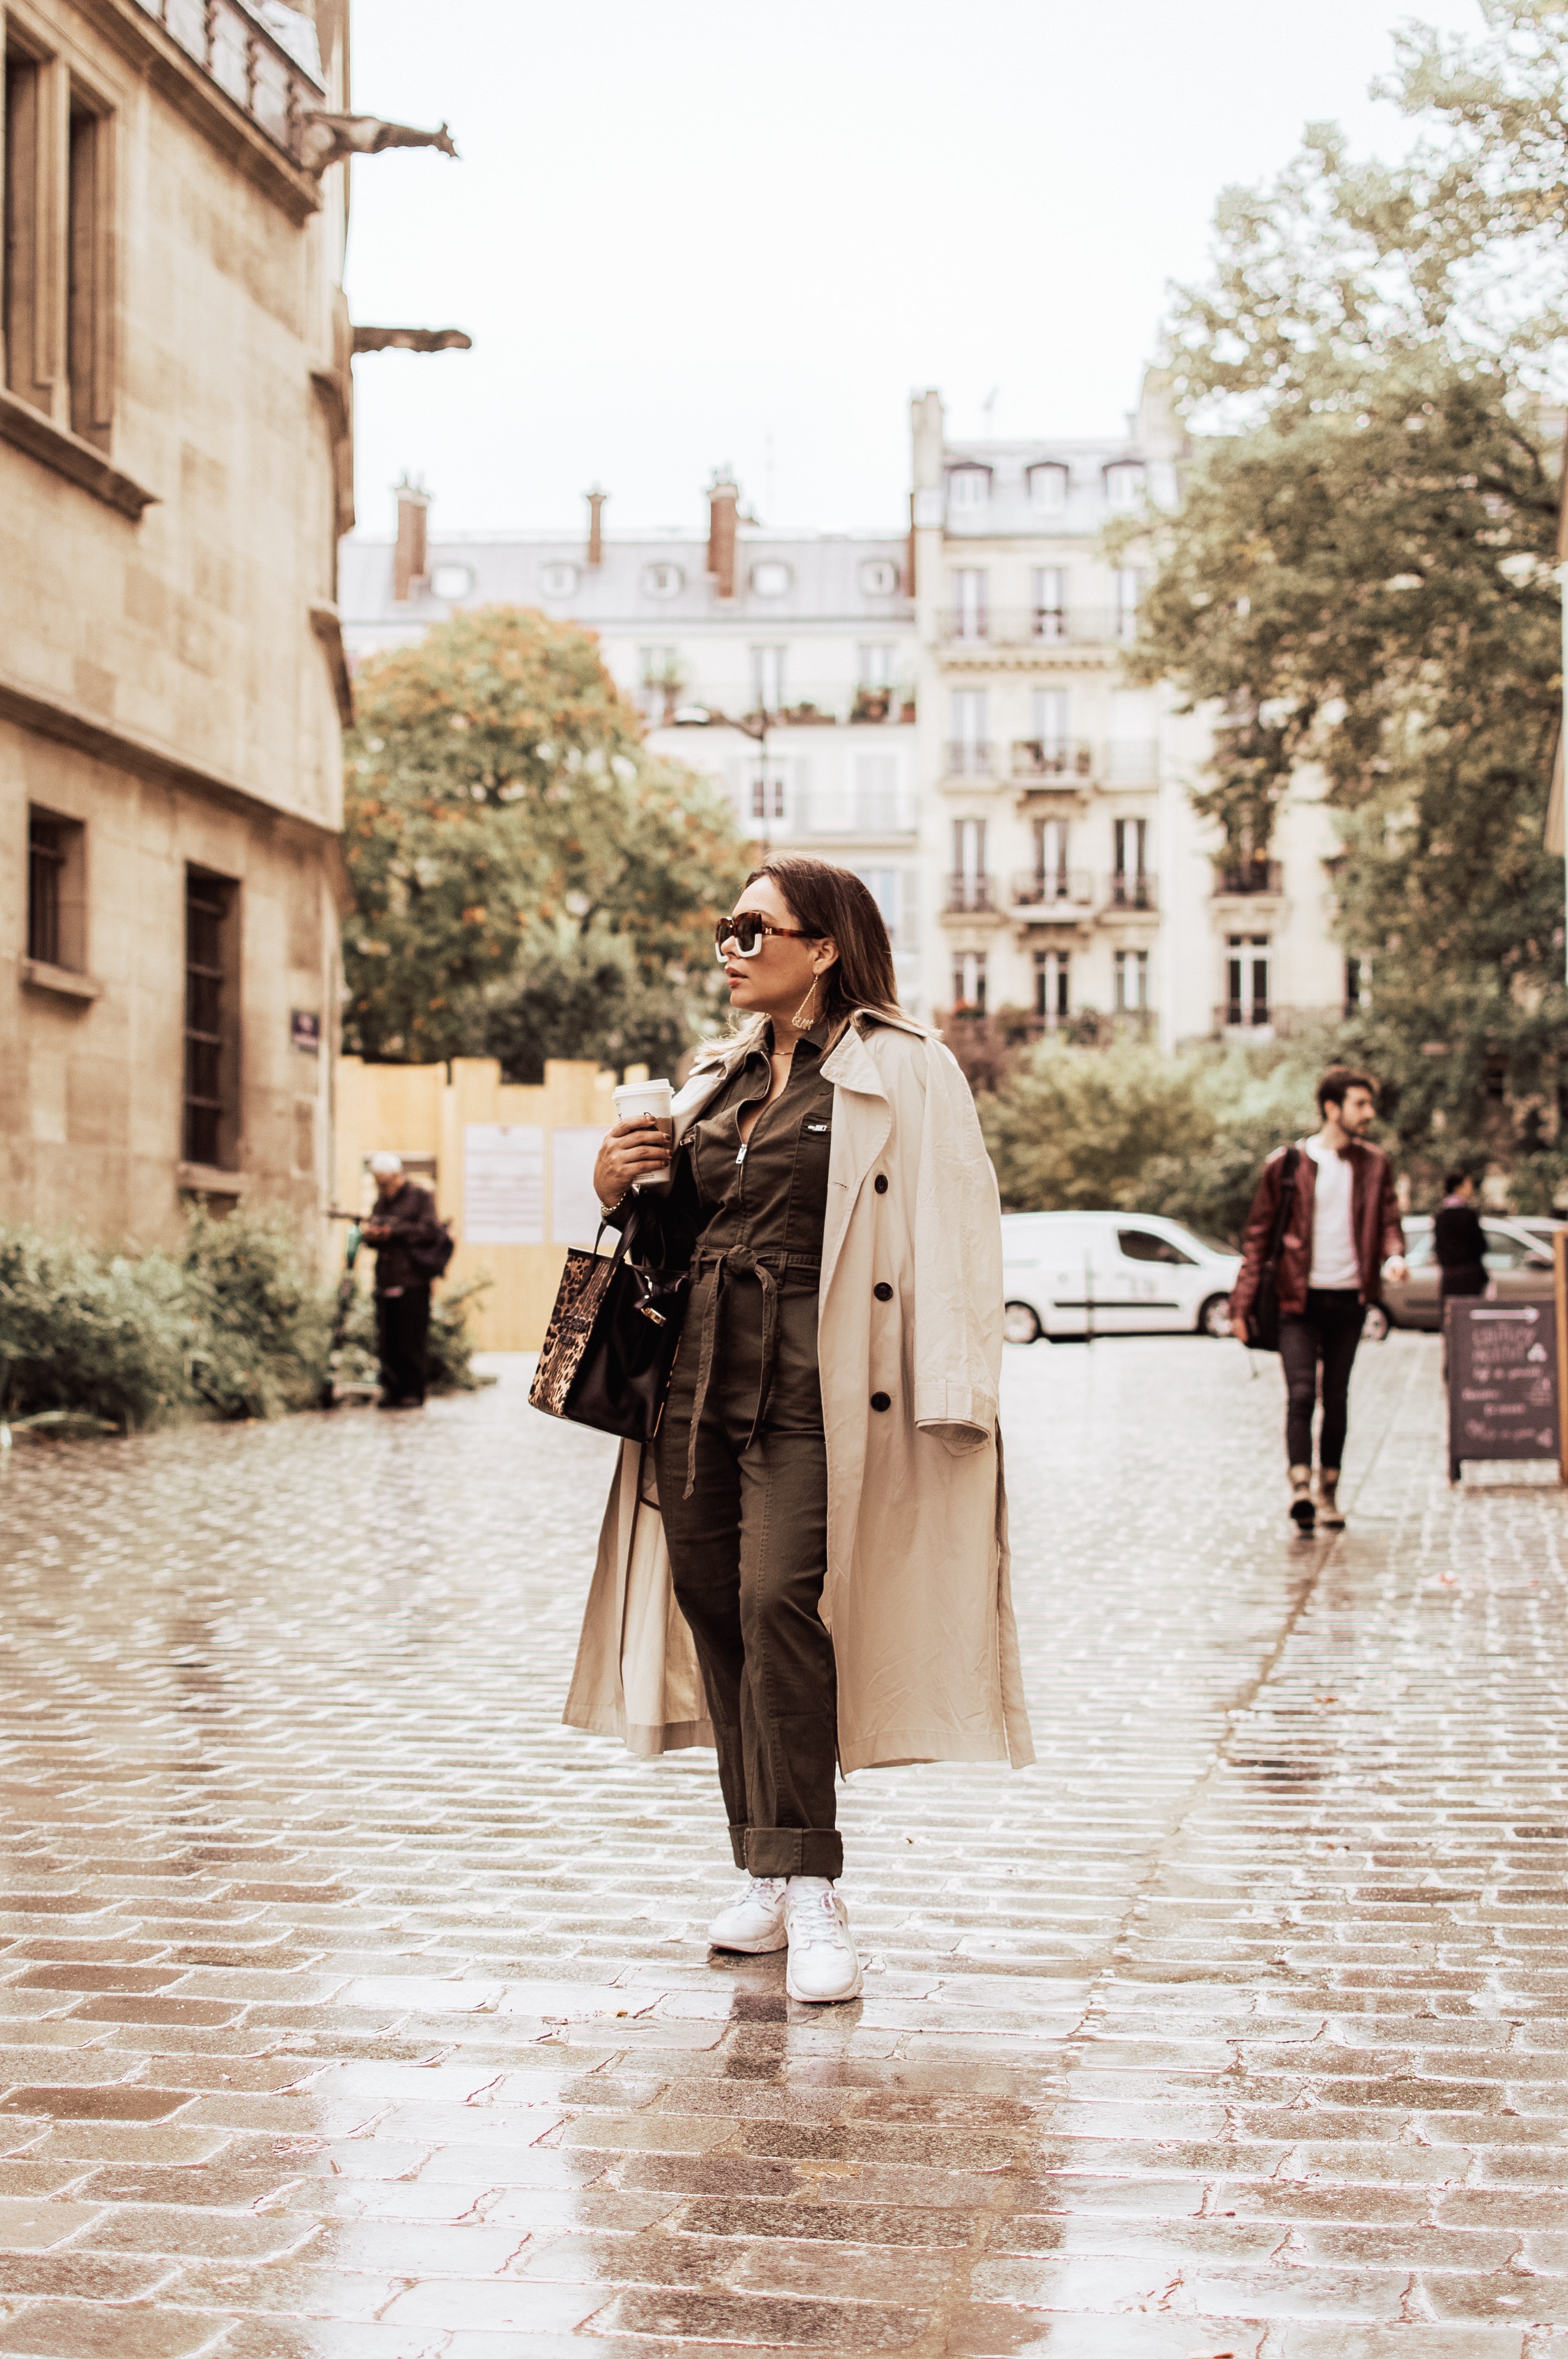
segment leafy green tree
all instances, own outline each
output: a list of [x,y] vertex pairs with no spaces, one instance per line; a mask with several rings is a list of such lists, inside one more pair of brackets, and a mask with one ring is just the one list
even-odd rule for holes
[[[489,609],[439,625],[418,646],[372,658],[356,676],[357,723],[347,750],[346,848],[358,905],[345,929],[346,1045],[370,1057],[418,1061],[486,1051],[494,1026],[506,1042],[525,1043],[540,990],[554,1008],[548,1053],[600,1052],[598,1035],[572,1036],[559,986],[563,967],[589,975],[610,940],[622,997],[633,1003],[648,993],[667,1014],[707,980],[711,925],[745,873],[744,852],[727,809],[699,781],[648,756],[637,715],[622,701],[589,633],[525,610]],[[538,965],[536,998],[505,1015]]]
[[1166,679],[1216,719],[1214,758],[1196,800],[1224,828],[1233,861],[1264,854],[1279,803],[1303,770],[1318,777],[1346,846],[1336,880],[1342,938],[1371,974],[1371,1010],[1340,1043],[1379,1070],[1401,1155],[1425,1181],[1441,1160],[1495,1158],[1514,1167],[1521,1198],[1547,1196],[1568,1167],[1557,1155],[1558,1042],[1564,1016],[1562,868],[1541,843],[1561,696],[1559,599],[1553,579],[1560,418],[1542,417],[1541,357],[1562,327],[1563,200],[1568,179],[1568,12],[1536,0],[1488,0],[1488,38],[1474,49],[1415,29],[1401,40],[1394,94],[1438,127],[1398,171],[1354,162],[1333,127],[1314,126],[1303,154],[1270,190],[1226,194],[1212,280],[1181,299],[1167,353],[1174,397],[1199,434],[1177,514],[1153,522],[1158,561],[1132,662],[1144,679]]
[[1194,1047],[1169,1057],[1152,1045],[1123,1039],[1100,1051],[1043,1042],[1011,1066],[997,1091],[979,1093],[977,1105],[1007,1211],[1109,1209],[1167,1214],[1219,1241],[1238,1242],[1264,1158],[1276,1146],[1318,1125],[1313,1087],[1324,1060],[1321,1042],[1302,1040],[1259,1049]]
[[542,938],[530,945],[520,978],[489,1010],[483,1038],[484,1051],[497,1058],[509,1082],[542,1082],[546,1060],[586,1055],[619,1070],[640,1061],[660,1075],[669,1075],[690,1042],[694,1017],[705,1031],[722,1028],[717,993],[706,977],[687,984],[643,982],[627,937],[597,925],[586,935],[563,923],[553,944]]

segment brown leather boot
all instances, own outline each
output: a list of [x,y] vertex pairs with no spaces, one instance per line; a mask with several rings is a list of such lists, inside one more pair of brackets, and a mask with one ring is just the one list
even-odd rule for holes
[[1292,1499],[1289,1512],[1291,1518],[1303,1536],[1310,1536],[1314,1527],[1315,1514],[1310,1466],[1291,1466],[1290,1471]]
[[1318,1477],[1316,1509],[1316,1522],[1325,1529],[1336,1531],[1345,1528],[1346,1517],[1337,1504],[1336,1494],[1340,1470],[1321,1469]]

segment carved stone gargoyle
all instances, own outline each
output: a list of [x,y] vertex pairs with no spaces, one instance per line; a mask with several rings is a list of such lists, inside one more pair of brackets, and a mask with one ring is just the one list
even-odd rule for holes
[[336,114],[312,109],[302,116],[299,147],[300,161],[308,171],[318,177],[332,165],[354,156],[371,155],[393,148],[433,147],[454,158],[459,155],[445,122],[434,133],[366,115]]
[[423,353],[471,349],[472,338],[465,332],[453,328],[439,331],[410,328],[391,328],[354,325],[352,350],[355,354],[379,352],[392,349]]

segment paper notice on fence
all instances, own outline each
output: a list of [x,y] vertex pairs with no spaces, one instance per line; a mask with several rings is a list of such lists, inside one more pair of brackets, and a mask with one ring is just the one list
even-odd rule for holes
[[474,1245],[537,1245],[546,1243],[545,1167],[545,1130],[539,1125],[470,1124],[463,1127],[463,1242]]
[[557,1126],[551,1134],[551,1243],[591,1249],[602,1215],[592,1184],[592,1172],[606,1131],[602,1125]]

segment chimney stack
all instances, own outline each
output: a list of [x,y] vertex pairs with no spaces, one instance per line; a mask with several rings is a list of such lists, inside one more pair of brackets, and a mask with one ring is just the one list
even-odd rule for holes
[[608,495],[596,484],[587,495],[589,510],[589,525],[587,555],[587,562],[589,568],[599,568],[602,562],[602,509]]
[[411,484],[406,472],[403,480],[395,487],[397,503],[397,530],[394,563],[394,598],[396,603],[407,603],[416,583],[423,583],[427,571],[427,516],[431,495],[421,484]]
[[708,489],[710,521],[707,571],[714,578],[718,596],[727,600],[734,596],[739,491],[729,467],[717,473]]

